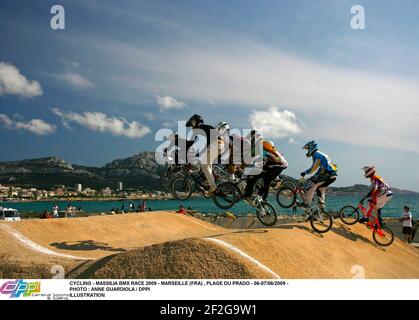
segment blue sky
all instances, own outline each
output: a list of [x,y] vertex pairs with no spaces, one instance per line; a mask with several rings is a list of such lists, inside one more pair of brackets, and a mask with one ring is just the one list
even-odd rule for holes
[[[287,174],[296,175],[311,165],[300,146],[310,138],[318,139],[322,149],[339,165],[340,175],[336,185],[365,184],[359,168],[368,164],[376,164],[380,172],[392,186],[419,190],[417,159],[419,152],[419,89],[419,26],[417,1],[274,1],[60,1],[65,8],[66,30],[50,29],[50,9],[55,1],[2,1],[0,6],[0,142],[3,147],[0,161],[56,155],[72,163],[98,165],[145,150],[154,150],[158,144],[154,141],[155,131],[199,112],[210,125],[226,120],[235,128],[263,127],[291,163]],[[366,15],[366,29],[356,31],[350,28],[351,7],[356,4],[364,5]]]

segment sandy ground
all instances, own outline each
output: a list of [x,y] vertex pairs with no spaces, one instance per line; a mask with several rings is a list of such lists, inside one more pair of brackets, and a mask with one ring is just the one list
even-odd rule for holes
[[[19,222],[0,222],[0,277],[5,278],[51,278],[51,266],[62,265],[68,277],[131,278],[271,278],[273,273],[283,278],[348,278],[364,276],[368,278],[419,278],[419,251],[403,243],[398,238],[390,247],[382,248],[373,243],[371,231],[363,225],[346,226],[336,219],[332,231],[322,235],[314,233],[308,224],[284,222],[270,228],[237,229],[227,228],[191,217],[165,212],[48,220],[31,220]],[[6,224],[24,237],[40,246],[58,253],[93,259],[88,261],[57,257],[38,252],[12,235],[1,224]],[[223,242],[226,246],[202,239],[216,239]]]

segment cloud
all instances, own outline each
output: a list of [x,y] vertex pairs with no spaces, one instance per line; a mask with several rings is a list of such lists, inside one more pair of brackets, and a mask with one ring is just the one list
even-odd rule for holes
[[163,128],[171,128],[175,127],[175,123],[174,122],[166,121],[164,123],[163,121],[161,125],[162,127]]
[[249,117],[249,121],[253,128],[263,131],[264,136],[274,138],[282,138],[287,137],[291,135],[300,133],[301,131],[296,115],[292,112],[287,110],[281,110],[274,106],[270,106],[267,110],[253,111]]
[[62,119],[64,125],[68,128],[69,123],[73,122],[83,126],[93,131],[102,132],[108,132],[116,136],[121,136],[131,138],[141,138],[151,131],[147,126],[142,125],[136,121],[129,122],[125,118],[119,117],[112,117],[100,112],[90,112],[86,111],[82,113],[69,112],[65,112],[57,108],[53,108],[52,112],[57,115]]
[[291,137],[288,139],[288,143],[291,144],[298,144],[298,142],[299,141],[295,140],[295,138]]
[[154,115],[151,113],[145,113],[144,116],[147,120],[154,121]]
[[41,119],[33,119],[29,121],[17,121],[4,114],[0,114],[0,124],[7,128],[11,130],[24,130],[28,131],[37,135],[47,135],[55,132],[56,130],[55,125],[50,124]]
[[55,78],[64,81],[76,87],[85,88],[92,88],[96,86],[90,81],[85,78],[79,74],[74,72],[64,72],[66,73],[52,75]]
[[176,99],[172,97],[167,95],[165,96],[158,96],[157,94],[156,99],[156,101],[159,106],[160,106],[160,110],[179,109],[183,108],[186,104],[177,100]]
[[18,96],[26,98],[31,98],[37,96],[44,94],[43,93],[41,86],[38,82],[34,80],[30,81],[23,75],[20,72],[16,67],[8,63],[0,62],[0,96],[4,94],[9,94]]

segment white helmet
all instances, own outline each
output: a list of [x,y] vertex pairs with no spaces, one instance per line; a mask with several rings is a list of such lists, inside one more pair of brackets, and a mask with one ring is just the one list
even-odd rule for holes
[[365,178],[369,178],[374,175],[375,175],[376,171],[376,167],[373,165],[369,166],[366,166],[361,169],[364,170],[364,176]]
[[228,123],[226,122],[220,122],[217,126],[216,128],[221,136],[222,136],[230,130],[230,127]]

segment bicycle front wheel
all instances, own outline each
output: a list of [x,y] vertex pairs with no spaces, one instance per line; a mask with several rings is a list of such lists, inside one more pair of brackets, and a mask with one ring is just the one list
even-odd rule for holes
[[240,195],[240,191],[238,187],[230,182],[226,182],[219,185],[217,190],[214,194],[212,198],[214,202],[219,208],[224,209],[228,209],[232,207],[238,200]]
[[330,214],[326,212],[320,211],[322,210],[318,210],[312,214],[310,218],[310,222],[312,229],[318,233],[325,233],[329,231],[332,227],[333,223],[333,220]]
[[266,202],[263,202],[257,209],[257,216],[259,220],[263,225],[268,226],[272,226],[276,223],[277,219],[277,214],[275,208],[270,204]]
[[192,184],[189,180],[190,179],[186,179],[183,177],[179,177],[173,181],[171,190],[174,197],[179,200],[183,201],[188,199],[191,197],[193,189]]
[[342,222],[348,225],[353,225],[358,221],[359,217],[359,210],[356,208],[352,206],[345,206],[339,211],[339,215]]
[[295,191],[296,190],[287,186],[284,186],[279,189],[276,196],[278,204],[282,207],[285,208],[289,208],[293,206],[296,202],[297,200],[297,196]]
[[392,244],[394,240],[394,234],[391,229],[385,226],[382,226],[381,229],[378,229],[374,230],[373,234],[373,238],[376,243],[381,246],[388,246]]

